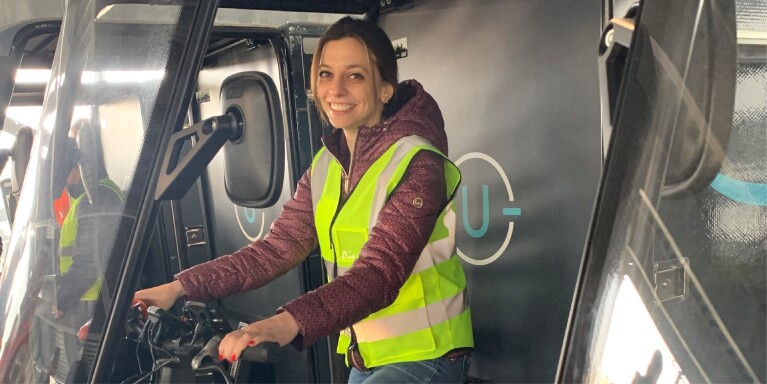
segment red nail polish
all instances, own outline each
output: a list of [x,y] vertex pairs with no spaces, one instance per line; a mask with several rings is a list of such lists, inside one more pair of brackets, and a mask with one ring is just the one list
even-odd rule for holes
[[255,342],[256,341],[253,340],[249,341],[249,345],[253,346],[254,344],[255,346]]
[[220,354],[219,355],[219,360],[222,361],[224,360],[224,356]]
[[236,361],[236,355],[233,354],[231,360],[232,362]]

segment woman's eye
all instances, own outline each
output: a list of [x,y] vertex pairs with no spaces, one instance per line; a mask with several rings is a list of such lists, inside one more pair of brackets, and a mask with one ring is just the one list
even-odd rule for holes
[[332,76],[330,72],[328,71],[320,71],[319,73],[319,77],[321,78],[330,77]]
[[349,75],[349,78],[357,80],[361,80],[363,79],[363,75],[358,73],[353,73]]

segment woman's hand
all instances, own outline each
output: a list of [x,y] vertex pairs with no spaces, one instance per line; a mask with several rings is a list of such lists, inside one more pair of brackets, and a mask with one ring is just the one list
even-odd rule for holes
[[185,294],[185,290],[179,281],[177,279],[176,281],[151,288],[141,290],[136,292],[134,298],[142,300],[149,306],[155,306],[165,310],[169,309],[175,302],[179,298]]
[[221,360],[226,359],[232,362],[237,360],[244,349],[250,346],[254,346],[263,342],[277,342],[280,346],[284,346],[291,342],[299,333],[299,327],[292,315],[286,311],[269,318],[252,323],[241,329],[231,332],[224,337],[219,346],[219,357]]

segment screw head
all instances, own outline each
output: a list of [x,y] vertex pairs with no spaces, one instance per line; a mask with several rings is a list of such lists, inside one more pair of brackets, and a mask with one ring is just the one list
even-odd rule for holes
[[614,38],[614,31],[613,29],[609,29],[605,35],[605,44],[608,48],[609,47],[613,44]]

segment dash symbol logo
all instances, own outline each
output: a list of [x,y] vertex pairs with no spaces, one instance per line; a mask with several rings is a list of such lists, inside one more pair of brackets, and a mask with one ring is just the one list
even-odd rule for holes
[[[475,265],[486,265],[495,261],[504,253],[510,242],[513,233],[514,225],[513,218],[522,215],[521,208],[513,207],[514,198],[511,185],[505,172],[497,161],[485,153],[477,152],[471,152],[460,157],[455,163],[459,167],[469,160],[480,160],[492,166],[500,177],[508,197],[509,206],[502,207],[501,216],[509,218],[507,231],[503,242],[492,255],[486,258],[473,257],[468,255],[456,245],[456,250],[459,256],[468,263]],[[467,234],[473,239],[478,239],[487,235],[491,222],[490,183],[478,183],[474,185],[481,185],[481,201],[482,219],[479,227],[472,226],[469,219],[470,204],[469,198],[470,184],[461,186],[460,193],[461,213],[463,226]],[[481,179],[486,178],[489,173],[481,172]]]

